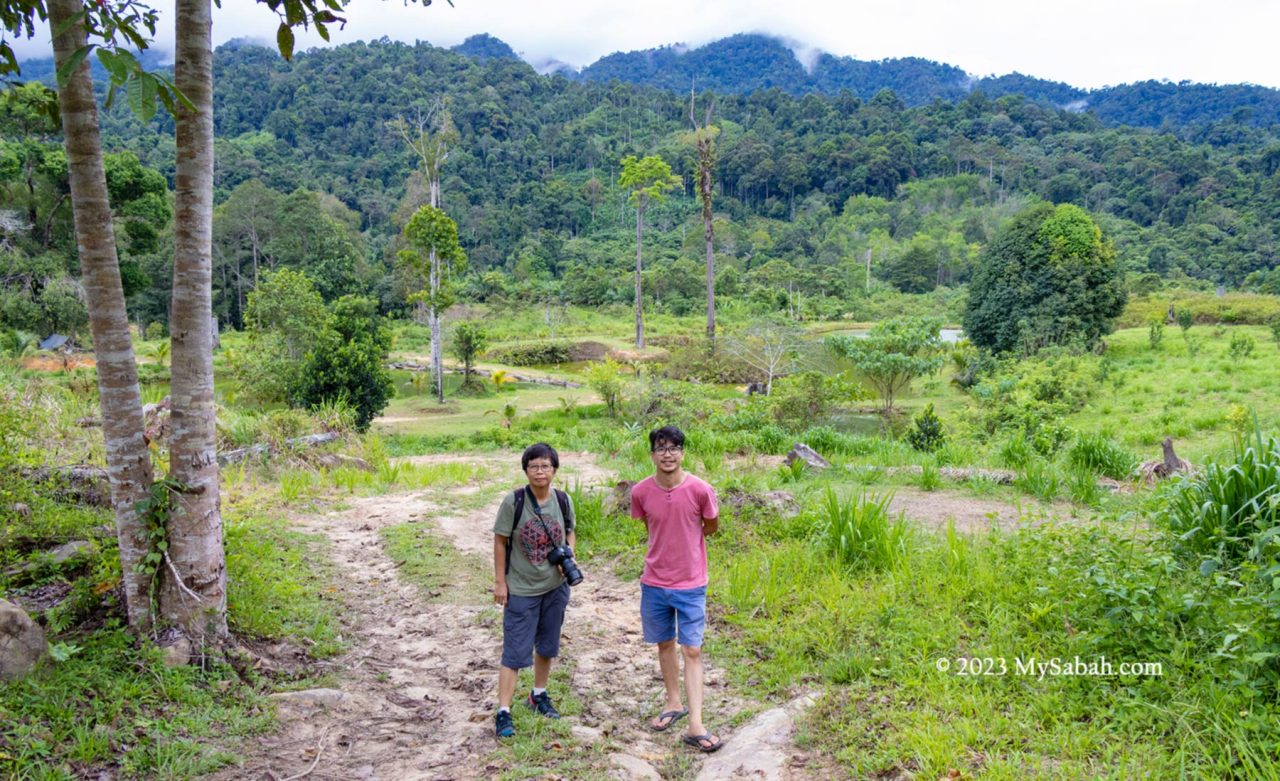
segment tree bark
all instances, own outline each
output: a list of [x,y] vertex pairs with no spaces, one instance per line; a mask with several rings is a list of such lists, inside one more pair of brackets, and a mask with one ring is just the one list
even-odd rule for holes
[[432,368],[435,378],[437,400],[439,404],[444,404],[442,354],[440,313],[436,302],[440,287],[440,277],[439,260],[434,249],[429,253],[429,287],[431,295],[431,303],[429,309],[429,320],[431,336],[431,346]]
[[179,107],[176,123],[175,220],[173,291],[171,311],[171,477],[185,488],[176,496],[168,526],[168,553],[161,570],[160,609],[163,617],[182,629],[197,645],[215,642],[226,635],[226,577],[216,446],[211,302],[213,179],[211,0],[176,0],[175,83],[194,108]]
[[[128,324],[102,156],[98,119],[88,59],[82,61],[70,74],[59,95],[78,252],[95,353],[107,466],[116,527],[129,626],[142,632],[150,627],[151,617],[149,598],[150,576],[138,571],[147,551],[147,534],[135,506],[147,496],[152,480],[152,468],[144,436],[144,426],[135,359]],[[54,38],[55,59],[59,68],[88,43],[85,27],[69,21],[83,10],[80,0],[51,0],[48,7],[51,29],[63,31]]]
[[644,205],[642,199],[637,203],[636,234],[636,257],[634,287],[635,291],[635,320],[636,346],[639,350],[644,348],[643,319],[642,292],[642,232]]

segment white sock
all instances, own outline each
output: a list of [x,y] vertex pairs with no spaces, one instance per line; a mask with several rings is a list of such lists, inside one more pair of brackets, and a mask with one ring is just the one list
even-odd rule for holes
[[511,712],[509,707],[500,707],[498,710],[499,713],[507,712],[507,713]]
[[546,693],[547,690],[545,688],[541,688],[533,687],[532,692],[533,696],[536,697],[540,696]]

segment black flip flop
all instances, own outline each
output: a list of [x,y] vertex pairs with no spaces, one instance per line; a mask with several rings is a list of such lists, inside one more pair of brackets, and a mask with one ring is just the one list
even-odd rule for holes
[[682,709],[680,710],[666,711],[660,714],[658,718],[660,722],[666,720],[661,726],[656,726],[651,722],[649,726],[652,731],[657,732],[663,732],[671,728],[677,722],[688,714],[688,709]]
[[[702,753],[712,753],[720,749],[724,744],[724,740],[713,733],[709,732],[699,736],[684,735],[682,739],[685,744],[695,747]],[[715,741],[712,745],[708,746],[703,745],[703,741],[711,741]]]

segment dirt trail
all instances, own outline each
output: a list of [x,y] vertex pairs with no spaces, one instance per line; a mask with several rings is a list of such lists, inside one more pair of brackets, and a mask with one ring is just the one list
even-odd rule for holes
[[[491,524],[505,481],[489,479],[470,486],[359,499],[343,512],[298,517],[297,528],[327,537],[353,645],[337,663],[338,688],[278,697],[279,729],[246,748],[246,762],[214,776],[219,779],[367,779],[371,781],[495,778],[505,767],[492,731],[501,615],[497,607],[473,596],[459,604],[425,601],[421,590],[399,578],[395,564],[386,554],[380,532],[384,527],[414,521],[434,524],[464,553],[478,555],[477,566],[487,565],[492,544]],[[644,725],[661,703],[661,681],[652,647],[644,644],[638,630],[638,588],[599,568],[587,568],[588,579],[575,589],[564,627],[561,663],[571,670],[571,688],[585,707],[573,720],[574,741],[597,745],[607,740],[614,754],[591,778],[658,778],[646,771],[672,762],[690,772],[689,751],[674,732],[655,736]],[[706,710],[708,722],[729,738],[731,719],[752,704],[731,693],[713,657],[707,668]],[[578,454],[564,454],[560,482],[610,485],[614,476]],[[496,499],[479,510],[450,513],[448,497],[492,491]],[[478,466],[503,468],[497,473],[516,474],[510,454],[470,458]],[[428,464],[446,456],[405,459]],[[639,759],[640,771],[622,769]],[[797,778],[788,767],[779,778]]]

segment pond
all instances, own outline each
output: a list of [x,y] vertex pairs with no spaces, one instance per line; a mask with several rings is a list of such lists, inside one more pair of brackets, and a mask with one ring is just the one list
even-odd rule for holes
[[[960,341],[964,337],[963,330],[954,328],[942,328],[940,332],[941,341],[946,344],[954,344]],[[856,328],[825,332],[821,335],[824,337],[829,336],[851,336],[859,338],[865,338],[869,333],[869,329],[863,328]]]

